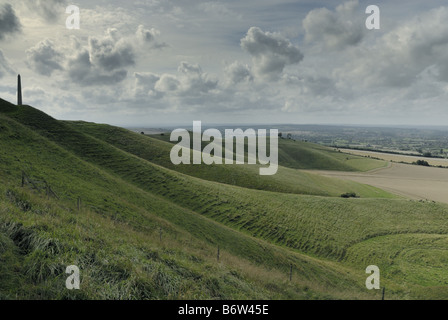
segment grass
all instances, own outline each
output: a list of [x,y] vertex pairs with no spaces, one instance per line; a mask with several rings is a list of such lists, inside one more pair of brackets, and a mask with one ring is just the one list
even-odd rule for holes
[[[285,250],[232,230],[189,210],[180,207],[164,199],[142,190],[76,157],[62,148],[13,121],[2,116],[2,166],[2,181],[6,182],[0,192],[4,209],[1,215],[3,224],[2,235],[14,243],[16,252],[15,258],[24,261],[24,266],[18,270],[17,280],[23,281],[23,287],[3,294],[7,297],[36,298],[68,298],[63,281],[65,277],[62,266],[75,263],[84,270],[82,295],[71,298],[204,298],[296,298],[319,297],[323,293],[315,293],[305,284],[311,279],[304,277],[297,281],[300,285],[287,285],[287,270],[292,262],[298,269],[308,258],[300,254],[295,255]],[[179,290],[180,297],[154,288],[153,279],[136,279],[153,285],[142,291],[157,292],[147,297],[142,292],[130,293],[118,284],[134,287],[134,281],[127,276],[137,273],[134,264],[143,268],[148,262],[139,258],[137,248],[147,242],[156,256],[162,255],[161,248],[167,246],[176,253],[171,259],[180,264],[177,256],[187,255],[194,263],[193,270],[198,270],[206,280],[204,287],[196,286],[197,279],[190,280],[188,287],[198,287],[193,292],[191,288]],[[56,203],[54,199],[46,200],[44,195],[28,189],[16,189],[20,182],[20,170],[25,169],[35,179],[46,179],[62,199]],[[56,253],[47,252],[52,246],[29,245],[16,235],[25,234],[40,240],[31,243],[44,243],[56,238],[62,249]],[[216,275],[220,273],[216,267],[248,278],[239,281],[246,290],[232,284],[226,292],[227,282],[238,281],[228,275],[219,280]],[[332,268],[318,263],[304,269],[315,278],[320,274],[324,280]],[[167,265],[156,265],[162,276],[170,279],[172,261]],[[214,262],[217,244],[221,246],[222,263],[216,266]],[[76,212],[76,196],[81,196],[85,209],[80,213]],[[159,228],[163,230],[163,243],[159,241]],[[92,261],[109,261],[92,265],[84,261]],[[178,274],[174,279],[184,278],[183,274]],[[277,288],[276,282],[285,284]],[[267,291],[264,287],[274,288]],[[225,261],[231,266],[225,267]],[[110,274],[109,269],[116,270]]]
[[[355,192],[362,197],[387,198],[395,198],[392,194],[377,188],[353,182],[330,178],[281,166],[276,174],[272,176],[260,176],[258,173],[260,165],[182,165],[173,165],[169,156],[173,144],[165,140],[169,140],[168,135],[143,136],[124,129],[111,126],[84,122],[66,122],[76,129],[103,141],[133,155],[172,170],[205,180],[218,182],[253,189],[277,192],[326,196],[338,196],[343,193]],[[383,164],[370,159],[360,158],[361,162],[366,161],[370,166]],[[330,149],[325,151],[332,153]],[[315,169],[320,168],[317,164]]]
[[[324,170],[347,171],[367,171],[387,166],[387,161],[377,160],[355,155],[351,155],[340,152],[334,149],[307,142],[284,139],[279,139],[278,142],[279,151],[278,156],[279,165],[285,167],[295,169],[309,169]],[[170,143],[170,134],[161,135],[151,135],[149,137]]]
[[[379,293],[365,290],[365,269],[368,264],[378,264],[388,288],[388,298],[416,298],[424,296],[445,297],[445,281],[436,279],[446,276],[441,268],[446,258],[443,250],[448,232],[448,207],[440,204],[397,199],[378,189],[358,184],[349,184],[288,168],[282,168],[277,179],[258,181],[257,171],[247,166],[240,166],[237,176],[249,177],[250,182],[238,181],[232,183],[223,178],[237,165],[212,169],[207,180],[197,168],[171,168],[166,158],[169,143],[109,126],[58,121],[30,107],[16,107],[0,100],[0,260],[0,298],[67,299],[378,299]],[[342,160],[339,153],[323,148],[305,146],[314,150],[315,157],[321,154],[324,159],[303,160],[308,168],[314,163],[321,169],[330,162],[339,162],[338,169],[344,169],[351,160]],[[27,186],[20,188],[22,169],[34,180],[45,180],[58,195],[59,201]],[[65,289],[65,266],[77,264],[82,272],[82,290],[73,292]],[[356,192],[361,198],[344,199],[339,196],[345,192]],[[353,161],[361,169],[370,169],[372,164]],[[294,281],[288,282],[289,267],[293,265]],[[221,251],[221,261],[215,261],[218,244]],[[82,208],[78,212],[76,200],[82,198]],[[294,142],[286,140],[284,147]]]

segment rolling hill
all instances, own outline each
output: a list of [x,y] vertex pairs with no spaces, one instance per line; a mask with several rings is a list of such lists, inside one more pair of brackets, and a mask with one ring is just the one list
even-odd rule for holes
[[[172,166],[168,156],[172,144],[159,138],[139,135],[121,128],[82,122],[59,121],[30,106],[16,106],[0,100],[0,246],[0,298],[101,299],[376,299],[381,293],[365,289],[365,267],[370,264],[378,264],[390,298],[448,297],[447,273],[442,269],[448,233],[448,207],[442,204],[401,199],[376,188],[306,173],[296,169],[370,170],[385,163],[341,154],[332,150],[310,144],[285,140],[280,142],[280,169],[278,175],[261,178],[255,166]],[[73,264],[80,266],[82,291],[65,290],[65,267]],[[357,192],[362,198],[344,199],[338,196],[347,191]],[[24,187],[21,186],[22,172],[26,173]],[[294,278],[289,282],[290,267]]]
[[[79,130],[138,157],[172,170],[206,180],[224,183],[252,189],[288,193],[328,196],[339,196],[343,193],[354,192],[363,197],[389,198],[394,196],[379,189],[364,185],[336,179],[328,179],[324,177],[284,167],[280,159],[280,166],[277,174],[270,176],[262,176],[258,175],[259,165],[186,165],[182,164],[176,165],[172,164],[169,156],[173,143],[169,143],[169,135],[143,136],[122,128],[83,122],[65,122]],[[366,167],[373,168],[384,166],[385,162],[359,157],[350,157]],[[340,154],[330,150],[328,158],[334,157],[332,161],[343,169],[342,162]],[[307,147],[312,153],[314,149],[320,150],[320,146],[312,145]],[[320,162],[316,162],[314,169],[322,168]],[[355,171],[356,167],[350,167],[351,171]],[[286,149],[282,141],[280,146]],[[310,162],[307,168],[311,168]],[[345,160],[347,155],[343,155]]]

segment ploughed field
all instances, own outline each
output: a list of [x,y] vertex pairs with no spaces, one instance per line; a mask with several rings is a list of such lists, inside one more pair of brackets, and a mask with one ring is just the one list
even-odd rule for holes
[[391,163],[389,167],[364,173],[324,171],[313,171],[325,177],[332,177],[374,186],[409,199],[428,200],[448,203],[448,169],[442,168],[421,166],[397,163]]

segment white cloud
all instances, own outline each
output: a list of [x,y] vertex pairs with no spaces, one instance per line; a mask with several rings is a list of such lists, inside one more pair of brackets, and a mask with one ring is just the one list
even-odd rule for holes
[[159,79],[154,85],[154,89],[163,93],[172,92],[177,92],[180,86],[180,83],[176,76],[168,74],[162,74]]
[[290,41],[279,34],[276,33],[264,32],[258,27],[251,27],[248,31],[246,35],[241,41],[241,47],[252,56],[254,70],[257,75],[264,78],[275,78],[279,76],[287,65],[297,64],[302,60],[304,56],[297,47],[292,45]]
[[236,61],[231,64],[225,67],[224,72],[227,84],[230,85],[235,85],[241,83],[245,83],[253,81],[253,75],[251,70],[249,66],[241,63],[237,61]]
[[62,18],[65,17],[65,6],[66,0],[25,0],[25,4],[27,5],[31,13],[36,13],[39,17],[48,22],[53,23]]
[[364,26],[364,19],[366,17],[359,14],[363,11],[357,10],[359,5],[358,0],[352,0],[340,5],[333,12],[326,8],[322,8],[311,10],[303,21],[303,27],[305,31],[305,37],[306,41],[320,44],[327,48],[338,49],[342,49],[348,46],[353,46],[359,44],[365,35],[366,29]]
[[448,7],[441,7],[409,20],[380,37],[369,50],[361,49],[355,51],[349,62],[345,63],[343,67],[337,69],[338,76],[343,77],[354,83],[363,84],[365,88],[405,88],[416,82],[421,74],[429,67],[433,67],[433,72],[436,76],[430,81],[448,81],[448,29],[439,27],[447,22],[448,16]]
[[29,66],[38,73],[42,75],[49,76],[56,70],[62,70],[61,62],[63,58],[63,54],[56,48],[54,42],[50,39],[45,39],[26,51]]
[[135,55],[133,45],[124,37],[120,36],[117,29],[112,28],[107,30],[105,37],[99,39],[94,37],[89,37],[89,47],[90,61],[92,65],[96,65],[101,69],[105,71],[109,71],[123,68],[135,65]]

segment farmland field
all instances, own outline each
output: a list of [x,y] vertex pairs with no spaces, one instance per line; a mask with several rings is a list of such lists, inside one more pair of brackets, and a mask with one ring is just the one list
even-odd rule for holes
[[392,154],[379,152],[368,151],[348,149],[342,149],[341,147],[340,151],[348,154],[362,156],[366,157],[375,158],[387,161],[399,162],[410,163],[416,162],[418,160],[424,160],[428,162],[432,166],[441,166],[448,167],[448,159],[434,158],[421,157],[396,154]]
[[389,167],[364,173],[324,171],[312,171],[328,177],[335,177],[340,179],[344,179],[377,187],[411,199],[425,200],[429,200],[448,203],[447,191],[448,189],[448,169],[442,168],[428,167],[405,164],[397,163],[391,163]]

